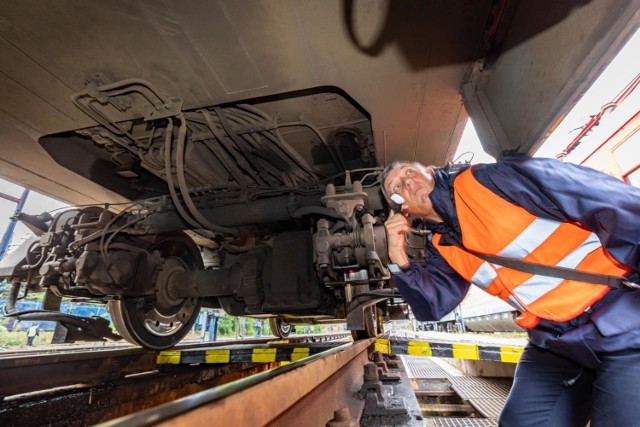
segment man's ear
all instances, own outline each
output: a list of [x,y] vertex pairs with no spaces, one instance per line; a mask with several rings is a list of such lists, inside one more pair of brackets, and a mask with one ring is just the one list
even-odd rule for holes
[[432,191],[435,187],[435,174],[434,167],[432,166],[424,166],[422,171],[429,186]]
[[417,168],[422,174],[423,176],[429,180],[432,180],[434,176],[433,169],[431,166],[426,166],[422,164],[418,163],[415,164],[419,167]]
[[434,179],[435,174],[432,166],[425,166],[421,165],[420,170],[425,177],[428,181],[432,182]]

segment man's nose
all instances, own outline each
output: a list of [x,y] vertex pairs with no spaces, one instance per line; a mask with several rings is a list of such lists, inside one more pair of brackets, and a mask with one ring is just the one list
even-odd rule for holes
[[411,177],[405,177],[404,180],[404,185],[409,188],[410,188],[415,184],[415,180]]

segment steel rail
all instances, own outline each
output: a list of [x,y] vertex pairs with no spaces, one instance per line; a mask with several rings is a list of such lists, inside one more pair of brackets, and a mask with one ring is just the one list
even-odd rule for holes
[[[364,403],[353,396],[362,383],[363,367],[368,361],[373,338],[343,345],[327,351],[287,365],[218,387],[200,392],[154,408],[100,424],[104,427],[158,425],[205,425],[214,421],[218,425],[264,425],[275,420],[286,424],[282,417],[293,417],[298,421],[296,425],[306,417],[307,421],[330,420],[335,410],[348,407],[353,414],[362,409]],[[250,401],[250,410],[246,409]]]
[[[74,349],[59,351],[14,352],[6,356],[0,355],[0,398],[78,384],[92,386],[129,375],[152,371],[157,369],[158,352],[137,347],[113,348],[106,347],[98,349],[94,348]],[[326,334],[314,336],[294,336],[287,340],[272,337],[263,339],[224,341],[209,343],[185,344],[174,347],[173,350],[186,350],[202,348],[215,348],[239,345],[247,345],[266,344],[286,341],[290,343],[328,341],[329,337],[344,338],[347,334]]]
[[172,365],[161,367],[157,370],[108,381],[95,386],[77,386],[52,389],[40,392],[13,396],[0,403],[0,425],[23,425],[27,426],[46,425],[64,426],[69,425],[91,425],[110,420],[167,402],[232,381],[277,367],[277,363],[231,363],[223,364],[188,366],[178,366]]
[[[267,336],[263,338],[258,338],[231,340],[224,340],[209,342],[202,342],[198,340],[186,339],[182,341],[171,349],[179,350],[202,347],[203,346],[211,347],[240,344],[257,344],[284,341],[289,343],[320,342],[344,339],[351,336],[350,332],[342,332],[324,333],[308,335],[292,335],[286,338],[281,338],[274,336]],[[0,349],[0,360],[15,356],[34,356],[48,354],[53,354],[102,351],[110,350],[135,348],[143,351],[143,349],[132,344],[120,342],[108,341],[99,346],[99,343],[89,344],[74,344],[68,343],[64,344],[53,344],[47,347],[33,347],[26,349],[16,349],[10,350]]]

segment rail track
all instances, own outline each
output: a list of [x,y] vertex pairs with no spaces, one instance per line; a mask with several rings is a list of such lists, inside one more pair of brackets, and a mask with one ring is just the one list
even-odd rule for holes
[[238,354],[249,354],[248,358],[236,358],[225,363],[194,365],[175,365],[163,362],[167,352],[155,352],[132,346],[76,347],[61,350],[41,349],[0,353],[0,398],[0,425],[91,425],[115,418],[262,372],[279,366],[282,361],[264,362],[252,360],[251,353],[272,349],[294,348],[302,345],[329,348],[344,344],[351,336],[346,333],[337,333],[308,336],[294,336],[286,340],[271,338],[198,344],[184,344],[176,347],[174,351],[218,351],[223,348],[232,350]]
[[151,409],[105,423],[106,426],[147,425],[208,425],[214,420],[217,425],[255,426],[260,425],[322,425],[333,418],[337,409],[349,419],[354,419],[350,414],[361,413],[365,402],[352,394],[353,385],[363,381],[363,366],[369,362],[369,355],[373,339],[348,342],[302,360],[244,378],[222,387],[213,388]]
[[343,333],[306,336],[294,336],[287,340],[268,338],[246,341],[229,341],[203,344],[187,343],[168,351],[154,352],[131,346],[76,348],[53,352],[49,349],[8,353],[0,356],[0,392],[0,425],[37,426],[78,426],[91,425],[118,426],[214,424],[218,425],[347,426],[353,425],[454,426],[497,426],[497,417],[510,386],[508,381],[472,377],[468,378],[444,361],[436,363],[438,358],[457,359],[482,363],[481,370],[500,368],[503,378],[519,358],[522,348],[514,342],[468,342],[458,337],[429,336],[427,340],[394,334],[355,341]]

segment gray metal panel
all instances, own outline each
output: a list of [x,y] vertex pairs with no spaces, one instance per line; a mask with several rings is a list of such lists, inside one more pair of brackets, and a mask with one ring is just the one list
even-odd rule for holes
[[[495,138],[489,133],[480,136],[486,151],[495,156],[503,151],[529,152],[538,146],[557,120],[568,112],[624,44],[635,32],[640,24],[640,0],[564,1],[544,0],[533,2],[523,1],[512,3],[516,5],[512,24],[506,33],[503,52],[495,64],[476,74],[474,80],[477,100],[488,115],[473,117],[475,123],[485,122],[479,127],[492,128]],[[544,20],[531,19],[544,14],[549,20],[557,20],[559,24],[543,27]],[[475,104],[468,89],[465,94],[467,104]],[[535,32],[535,37],[527,36]]]
[[482,44],[482,37],[491,1],[450,1],[360,2],[312,0],[299,1],[277,0],[266,2],[221,0],[216,2],[136,1],[113,0],[108,3],[77,0],[46,2],[28,0],[4,4],[0,17],[0,91],[0,165],[2,176],[73,203],[87,203],[95,199],[116,202],[123,200],[68,172],[47,158],[35,141],[41,136],[95,124],[70,103],[71,94],[83,89],[84,81],[100,71],[113,81],[129,78],[145,78],[163,97],[181,97],[188,109],[328,85],[343,89],[371,115],[378,158],[383,162],[407,158],[438,164],[451,160],[466,119],[459,87]]
[[82,89],[85,80],[100,71],[114,81],[129,78],[145,78],[163,97],[181,97],[188,109],[328,85],[343,89],[370,115],[378,159],[385,164],[397,159],[411,159],[439,165],[451,160],[467,117],[460,92],[478,59],[484,56],[494,36],[487,30],[496,19],[496,8],[507,6],[495,38],[504,50],[494,67],[491,58],[483,60],[484,72],[473,76],[470,94],[481,94],[506,135],[503,142],[484,139],[491,154],[504,150],[531,151],[558,116],[565,111],[638,24],[638,0],[502,2],[454,0],[445,2],[434,0],[379,1],[301,0],[188,2],[173,0],[109,1],[62,0],[53,2],[27,0],[4,3],[0,16],[0,175],[21,184],[72,203],[121,202],[121,198],[55,164],[36,142],[43,135],[94,125],[93,121],[72,106],[70,95]]

